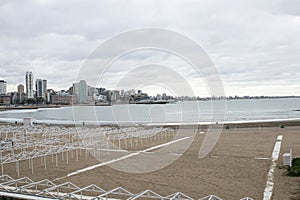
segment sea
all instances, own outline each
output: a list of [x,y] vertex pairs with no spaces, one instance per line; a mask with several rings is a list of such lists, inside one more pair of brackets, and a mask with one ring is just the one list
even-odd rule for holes
[[246,99],[203,101],[186,101],[169,104],[123,104],[108,106],[73,106],[57,108],[26,109],[22,110],[9,110],[0,112],[0,121],[5,122],[21,122],[24,118],[29,117],[33,118],[37,123],[58,124],[147,124],[199,124],[222,123],[234,122],[240,123],[246,122],[269,121],[294,120],[300,119],[300,98],[277,98],[275,99]]

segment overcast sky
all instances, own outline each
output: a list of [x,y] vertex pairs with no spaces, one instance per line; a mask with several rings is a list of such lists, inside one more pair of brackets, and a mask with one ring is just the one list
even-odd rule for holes
[[[82,1],[65,1],[47,0],[25,1],[1,0],[0,5],[0,78],[8,81],[8,91],[15,91],[18,84],[24,84],[24,74],[29,70],[33,72],[35,78],[43,78],[48,80],[48,88],[59,89],[68,89],[77,78],[77,74],[82,64],[91,52],[105,41],[122,32],[145,27],[153,27],[164,28],[176,31],[189,37],[198,43],[207,53],[218,70],[222,79],[226,95],[300,95],[300,0],[246,0],[240,1],[232,0],[214,1],[210,0],[186,1],[155,0],[149,1],[132,0]],[[205,92],[198,88],[204,87],[203,81],[189,73],[189,67],[173,59],[173,62],[167,62],[180,75],[189,82],[192,88],[196,90],[196,95],[205,96]],[[124,65],[127,70],[125,60],[122,69],[117,66],[109,71],[103,86],[109,88],[114,88],[118,81],[124,77]],[[143,73],[138,73],[138,78],[143,79],[143,74],[151,73],[152,67],[143,67]],[[138,54],[136,59],[148,59],[149,52]]]

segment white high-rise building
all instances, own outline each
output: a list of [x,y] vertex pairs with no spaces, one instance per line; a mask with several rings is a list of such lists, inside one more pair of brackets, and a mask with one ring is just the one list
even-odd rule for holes
[[36,82],[36,96],[37,98],[41,98],[46,99],[47,85],[47,80],[37,79]]
[[80,103],[85,103],[87,102],[88,92],[88,88],[87,84],[85,80],[81,80],[77,83],[74,83],[73,86],[73,94],[75,94],[77,98],[77,102]]
[[33,76],[32,72],[28,71],[28,73],[27,71],[25,76],[26,90],[26,96],[28,99],[32,99],[34,98],[33,87],[34,87],[33,82]]
[[3,80],[0,80],[0,94],[6,94],[7,92],[7,82]]

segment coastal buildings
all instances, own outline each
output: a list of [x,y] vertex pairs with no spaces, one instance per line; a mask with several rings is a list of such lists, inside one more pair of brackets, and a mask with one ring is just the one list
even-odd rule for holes
[[9,105],[11,101],[10,99],[10,95],[7,95],[7,82],[4,80],[0,80],[0,105]]
[[18,96],[17,97],[18,103],[23,103],[24,101],[25,94],[24,91],[24,85],[20,84],[17,86],[17,94]]
[[[106,88],[102,87],[97,88],[97,87],[87,85],[86,80],[80,80],[79,82],[73,83],[71,87],[67,90],[56,91],[52,89],[47,89],[48,80],[39,78],[34,81],[33,77],[33,73],[31,71],[27,71],[25,75],[25,84],[19,84],[17,87],[17,91],[7,93],[7,82],[3,80],[0,80],[0,105],[16,105],[23,104],[27,105],[40,104],[61,104],[66,105],[75,104],[98,105],[122,104],[131,103],[137,103],[142,100],[156,100],[156,97],[149,97],[147,93],[143,93],[142,90],[137,90],[133,89],[129,90],[107,90]],[[168,99],[169,95],[163,94],[164,99]]]
[[26,98],[29,99],[34,99],[33,86],[33,76],[32,72],[28,71],[28,73],[27,71],[25,76],[26,92]]
[[88,94],[87,101],[89,102],[93,102],[95,100],[94,97],[94,96],[97,92],[96,88],[89,86],[88,87]]
[[16,92],[11,92],[10,95],[10,103],[13,104],[17,104],[18,102],[18,93]]
[[46,100],[47,86],[47,80],[37,79],[36,82],[36,97],[37,99],[41,99]]
[[80,103],[86,103],[88,99],[88,89],[87,84],[85,80],[81,80],[77,83],[74,83],[73,86],[73,92],[72,92],[75,96],[76,94],[77,102]]
[[75,104],[77,102],[76,97],[75,95],[71,95],[67,93],[58,93],[56,94],[52,94],[51,97],[51,103],[54,104],[59,104],[68,105]]
[[0,95],[5,95],[7,92],[7,82],[3,80],[0,80]]
[[0,105],[10,105],[11,103],[11,96],[9,95],[0,95]]
[[96,105],[98,102],[101,103],[106,103],[107,101],[107,97],[104,95],[102,95],[98,93],[96,93],[96,95],[95,93],[93,97]]

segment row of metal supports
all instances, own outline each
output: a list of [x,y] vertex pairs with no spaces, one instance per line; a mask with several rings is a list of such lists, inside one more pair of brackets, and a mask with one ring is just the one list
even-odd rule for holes
[[[71,154],[71,159],[73,159],[75,153],[76,161],[77,163],[82,155],[82,148],[75,148],[77,149],[64,151],[58,153],[44,156],[38,157],[34,157],[27,159],[28,161],[28,168],[31,169],[31,173],[34,174],[34,160],[40,158],[40,163],[44,168],[44,170],[47,170],[47,156],[51,156],[51,160],[53,164],[55,161],[55,166],[58,167],[58,155],[61,154],[61,159],[62,161],[66,161],[66,164],[69,164],[69,157]],[[17,160],[16,162],[15,160],[15,165],[16,169],[17,177],[20,177],[20,162],[24,161],[26,160]],[[4,175],[4,164],[10,164],[1,162],[1,174]],[[85,158],[87,159],[89,156],[89,152],[86,147],[85,150]],[[14,162],[9,162],[12,163]]]
[[[171,135],[175,132],[167,131],[165,131],[154,135],[145,135],[141,137],[134,137],[120,138],[120,137],[116,139],[115,137],[112,138],[112,143],[113,141],[114,145],[117,139],[118,145],[117,145],[119,149],[120,150],[122,149],[122,145],[126,150],[130,144],[130,148],[133,148],[133,146],[138,146],[139,144],[142,145],[146,144],[149,142],[150,142],[167,139],[174,137]],[[108,148],[110,147],[108,146],[107,146]]]

